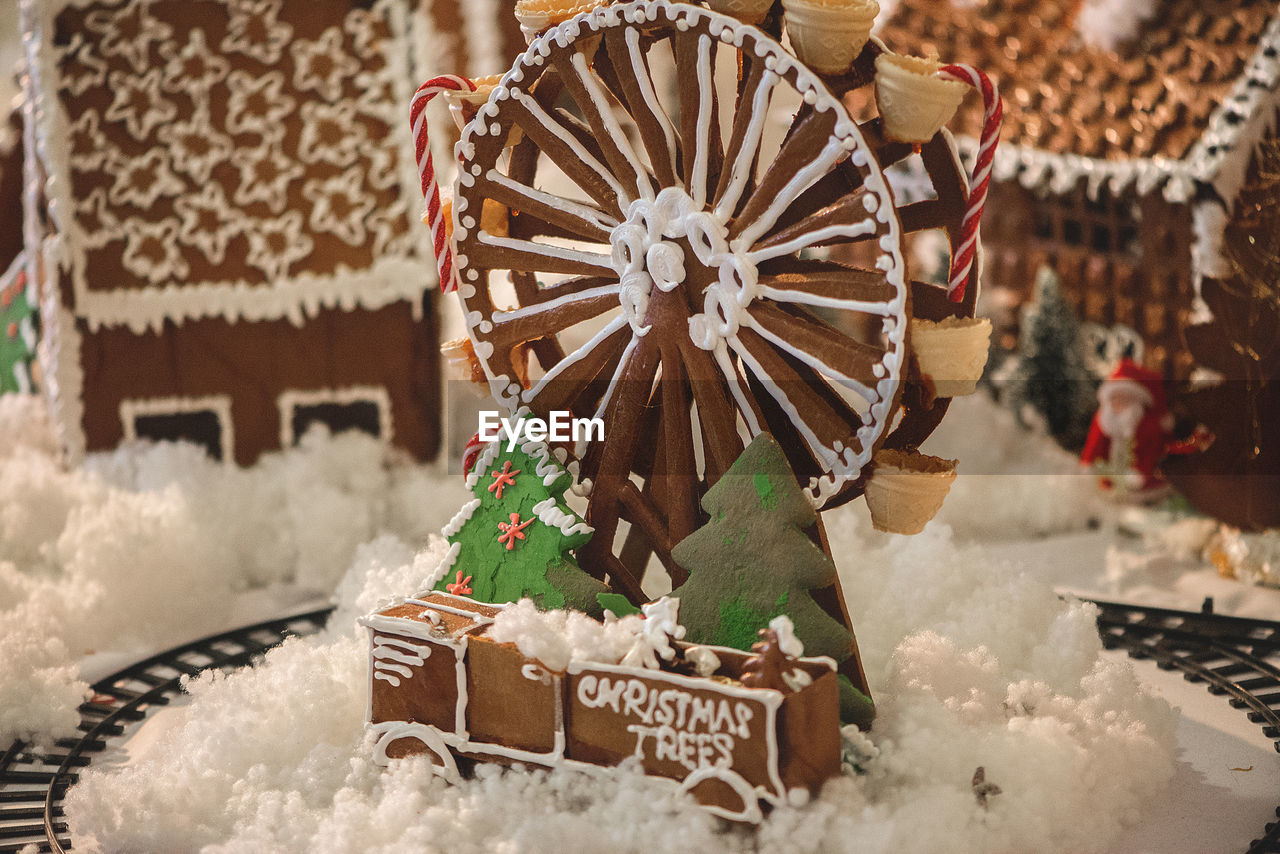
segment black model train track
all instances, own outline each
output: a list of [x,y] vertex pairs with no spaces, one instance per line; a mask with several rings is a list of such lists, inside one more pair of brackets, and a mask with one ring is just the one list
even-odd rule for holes
[[[1245,711],[1250,721],[1258,725],[1280,753],[1280,622],[1217,615],[1211,612],[1211,600],[1206,601],[1209,610],[1198,613],[1092,600],[1099,607],[1098,626],[1105,647],[1125,650],[1132,658],[1153,660],[1161,669],[1181,671],[1186,680],[1204,684],[1211,694],[1227,697],[1232,707]],[[1263,836],[1252,841],[1247,854],[1280,854],[1280,821],[1267,823]]]
[[90,699],[80,706],[79,736],[57,740],[52,750],[41,752],[18,740],[0,755],[0,854],[15,854],[32,843],[42,852],[63,852],[71,848],[61,802],[68,787],[78,779],[78,773],[115,740],[124,736],[127,727],[182,693],[181,678],[213,669],[230,670],[247,664],[290,636],[312,634],[321,630],[332,612],[331,607],[260,623],[186,644],[134,664],[92,685]]
[[[181,693],[181,678],[211,669],[231,669],[248,663],[289,636],[319,632],[333,609],[327,608],[251,626],[184,645],[131,666],[93,685],[93,699],[81,706],[80,737],[59,740],[53,753],[39,753],[18,741],[0,756],[0,854],[9,854],[33,843],[42,851],[62,852],[71,848],[61,804],[66,789],[77,780],[77,772],[125,733],[126,724],[140,720]],[[1204,683],[1211,693],[1227,697],[1232,706],[1245,712],[1280,752],[1280,623],[1092,600],[1099,609],[1098,628],[1107,649],[1123,649],[1133,658],[1153,660],[1161,669],[1181,671],[1189,681]],[[1280,822],[1267,823],[1264,835],[1252,842],[1247,854],[1280,854]]]

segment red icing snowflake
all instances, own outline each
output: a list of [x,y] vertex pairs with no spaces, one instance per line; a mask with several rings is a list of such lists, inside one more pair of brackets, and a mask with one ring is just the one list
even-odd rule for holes
[[515,486],[515,476],[519,474],[521,470],[511,470],[511,463],[509,460],[504,462],[503,470],[499,472],[491,472],[490,475],[494,478],[494,482],[488,486],[488,491],[494,493],[496,498],[501,499],[504,486]]
[[524,529],[534,521],[532,518],[521,523],[519,513],[513,512],[510,516],[510,523],[499,522],[498,526],[501,532],[498,538],[498,542],[506,545],[507,550],[514,549],[516,539],[525,540]]
[[463,578],[461,570],[457,570],[455,577],[455,581],[445,585],[445,588],[448,593],[456,595],[470,595],[474,592],[469,585],[473,577],[469,575]]

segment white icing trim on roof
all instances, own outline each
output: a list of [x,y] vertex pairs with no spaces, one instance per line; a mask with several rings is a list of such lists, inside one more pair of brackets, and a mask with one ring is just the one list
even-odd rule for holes
[[[185,284],[174,282],[161,286],[115,290],[90,290],[85,276],[86,250],[83,231],[73,215],[68,144],[70,121],[57,93],[57,52],[52,43],[55,17],[66,7],[86,5],[86,0],[21,0],[30,80],[27,116],[32,131],[28,151],[37,156],[50,178],[45,185],[49,225],[63,237],[59,266],[47,265],[48,287],[57,290],[59,273],[69,275],[75,304],[69,307],[94,330],[104,326],[126,326],[136,333],[161,329],[166,322],[219,316],[231,322],[286,319],[297,325],[327,308],[376,310],[401,300],[410,301],[416,318],[421,313],[422,297],[435,281],[427,230],[409,216],[413,250],[405,257],[378,258],[368,267],[357,271],[341,265],[331,274],[305,274],[265,285],[236,280]],[[399,110],[412,95],[412,81],[407,54],[409,21],[402,2],[378,0],[374,10],[385,10],[391,33],[382,53],[387,65],[375,77],[392,85],[393,95],[382,111],[401,154],[399,176],[405,194],[412,200],[416,185],[411,133]],[[37,182],[28,180],[28,197],[40,190]],[[28,198],[29,209],[34,210],[37,198]]]
[[[1280,14],[1274,14],[1260,36],[1255,53],[1227,97],[1210,116],[1206,129],[1183,160],[1159,157],[1119,161],[1056,153],[1024,145],[1002,144],[996,153],[993,174],[996,181],[1017,182],[1026,189],[1066,194],[1082,181],[1092,198],[1104,187],[1116,194],[1132,189],[1142,197],[1158,190],[1169,203],[1190,205],[1193,222],[1192,275],[1198,301],[1201,278],[1225,274],[1227,265],[1222,253],[1222,228],[1242,186],[1255,150],[1264,137],[1275,129],[1277,112],[1280,108]],[[1195,201],[1199,184],[1211,187],[1220,200]],[[969,163],[977,147],[977,141],[965,136],[959,143]]]

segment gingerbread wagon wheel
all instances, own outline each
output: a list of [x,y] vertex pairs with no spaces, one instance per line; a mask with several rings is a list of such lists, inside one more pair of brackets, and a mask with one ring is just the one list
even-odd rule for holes
[[[604,439],[573,446],[580,482],[590,485],[588,520],[596,532],[578,560],[636,600],[650,549],[679,584],[683,577],[669,550],[703,521],[699,500],[757,432],[772,432],[818,506],[858,495],[863,471],[897,419],[907,360],[912,297],[903,256],[903,230],[949,226],[942,202],[898,210],[883,167],[915,150],[880,138],[875,120],[860,128],[838,96],[872,80],[862,58],[843,79],[822,79],[761,30],[694,5],[639,0],[595,9],[539,37],[494,88],[459,142],[459,179],[453,214],[459,288],[471,336],[496,398],[507,410],[549,417],[555,410],[604,419]],[[953,151],[944,140],[920,149],[938,194],[968,192]],[[876,261],[863,270],[828,258],[831,246],[871,245]],[[528,347],[541,368],[527,387],[517,378],[511,354]],[[492,228],[485,203],[508,208],[507,228]],[[789,127],[771,128],[778,103],[791,104]],[[655,78],[663,67],[682,85],[667,87]],[[632,529],[625,547],[619,534],[623,521]]]

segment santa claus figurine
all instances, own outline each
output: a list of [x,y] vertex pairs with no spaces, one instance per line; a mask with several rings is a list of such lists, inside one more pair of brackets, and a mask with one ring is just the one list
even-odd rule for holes
[[1160,493],[1167,484],[1156,468],[1166,453],[1172,436],[1173,419],[1168,409],[1162,376],[1142,367],[1130,359],[1123,359],[1098,390],[1099,408],[1093,419],[1081,458],[1082,463],[1092,467],[1101,474],[1103,487],[1142,496]]

